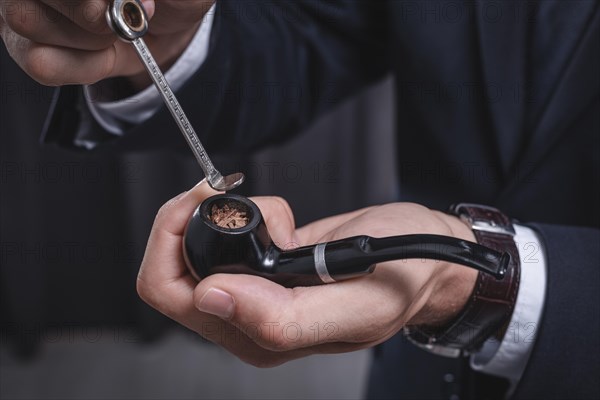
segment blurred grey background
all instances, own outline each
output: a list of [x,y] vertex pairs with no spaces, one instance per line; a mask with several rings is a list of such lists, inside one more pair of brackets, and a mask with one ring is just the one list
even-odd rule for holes
[[[215,398],[264,399],[323,398],[350,399],[363,397],[370,358],[369,350],[341,355],[313,356],[271,369],[258,369],[242,363],[223,350],[168,322],[138,302],[133,284],[154,214],[163,202],[202,178],[193,158],[161,153],[96,155],[38,145],[38,138],[52,95],[51,89],[39,87],[16,69],[2,48],[0,107],[1,194],[0,205],[2,256],[0,288],[0,306],[2,313],[0,351],[0,399],[139,399]],[[387,79],[341,105],[317,121],[309,130],[283,146],[270,148],[239,162],[245,167],[249,178],[246,188],[253,195],[280,195],[289,201],[300,225],[321,217],[396,199],[395,156],[392,79]],[[78,252],[91,246],[97,256]],[[233,168],[231,160],[220,160],[225,169]],[[77,255],[65,257],[67,249]]]

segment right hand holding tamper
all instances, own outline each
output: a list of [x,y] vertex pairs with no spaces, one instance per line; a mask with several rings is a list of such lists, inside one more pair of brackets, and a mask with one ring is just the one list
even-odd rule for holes
[[[109,0],[0,0],[0,34],[11,56],[27,74],[40,83],[49,86],[59,86],[69,84],[90,84],[112,77],[130,77],[134,84],[141,87],[150,83],[144,76],[142,65],[129,45],[118,40],[117,35],[109,28],[105,15]],[[150,29],[145,39],[162,68],[168,68],[184,51],[195,33],[203,17],[215,0],[182,1],[178,0],[141,0],[151,20]]]

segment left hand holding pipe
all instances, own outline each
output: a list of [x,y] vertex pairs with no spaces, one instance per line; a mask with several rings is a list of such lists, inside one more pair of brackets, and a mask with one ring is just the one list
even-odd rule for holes
[[[247,275],[218,274],[207,277],[198,283],[189,273],[182,256],[182,239],[189,216],[200,202],[217,193],[203,183],[165,204],[157,215],[138,277],[137,289],[142,299],[166,315],[211,341],[222,346],[245,362],[262,367],[273,366],[311,354],[348,352],[373,346],[387,340],[407,324],[441,325],[456,315],[466,303],[475,283],[477,271],[442,261],[428,260],[412,260],[392,261],[379,264],[373,273],[364,277],[322,286],[286,288],[263,278]],[[296,230],[292,211],[284,200],[276,197],[251,198],[260,209],[273,240],[278,246],[285,249],[359,235],[378,237],[419,233],[443,235],[475,241],[471,230],[456,217],[430,210],[417,204],[395,203],[363,209],[323,219]]]

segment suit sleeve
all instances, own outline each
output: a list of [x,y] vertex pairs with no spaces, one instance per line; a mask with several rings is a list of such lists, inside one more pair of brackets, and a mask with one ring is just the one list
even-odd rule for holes
[[[386,46],[381,39],[386,38],[384,18],[383,2],[322,1],[287,2],[218,0],[208,56],[199,70],[178,93],[182,105],[207,148],[211,151],[226,149],[246,151],[284,140],[310,123],[314,118],[366,85],[384,77],[388,69]],[[123,149],[172,148],[175,126],[165,108],[145,123],[128,129],[122,138],[110,138],[109,142]],[[73,113],[77,107],[82,107],[81,87],[62,88],[49,117],[43,140],[70,146],[80,120],[74,122]],[[90,129],[102,129],[96,124],[90,124]]]
[[[515,392],[515,398],[531,399],[564,398],[600,398],[600,382],[594,377],[600,375],[600,291],[598,286],[600,281],[600,230],[596,229],[546,225],[533,225],[544,242],[547,257],[548,279],[545,306],[540,325],[536,327],[537,335],[532,354],[522,379]],[[519,340],[531,340],[533,333],[531,329],[519,334]],[[547,382],[553,389],[550,396],[547,386],[542,382]]]

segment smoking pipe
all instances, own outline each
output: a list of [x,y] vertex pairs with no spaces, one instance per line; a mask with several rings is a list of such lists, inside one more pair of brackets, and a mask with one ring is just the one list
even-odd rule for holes
[[[199,280],[212,274],[223,273],[249,274],[263,277],[287,287],[320,285],[362,276],[373,272],[377,263],[394,260],[409,259],[427,259],[442,260],[470,267],[491,275],[498,279],[503,279],[511,256],[465,240],[440,235],[416,234],[378,238],[359,236],[287,250],[283,250],[273,243],[258,207],[248,198],[233,194],[221,194],[209,198],[200,204],[191,216],[184,233],[183,250],[185,261],[192,274]],[[231,214],[237,211],[243,221],[238,225],[225,225],[215,222],[214,211],[224,209]]]

